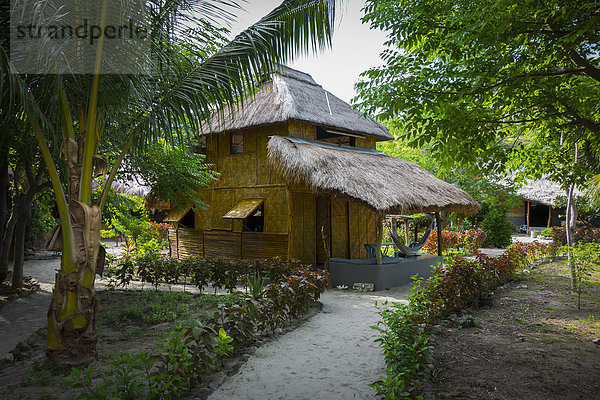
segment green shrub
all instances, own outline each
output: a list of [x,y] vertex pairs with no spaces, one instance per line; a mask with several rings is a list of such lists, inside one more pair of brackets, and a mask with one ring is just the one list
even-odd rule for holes
[[485,216],[481,224],[484,231],[487,237],[484,243],[484,246],[491,246],[503,248],[511,244],[512,240],[512,235],[514,231],[514,225],[506,218],[506,213],[500,210],[490,210]]
[[[576,228],[575,227],[574,234],[574,242],[591,243],[600,243],[600,229],[593,228],[590,224],[577,221]],[[552,231],[551,236],[554,242],[558,245],[566,245],[566,228],[563,226],[560,227],[552,227],[551,229]]]
[[542,230],[540,234],[540,235],[548,238],[552,236],[552,228],[547,228],[543,230]]
[[373,327],[380,335],[377,340],[382,348],[386,363],[386,369],[383,376],[373,387],[387,399],[408,398],[419,398],[419,380],[424,370],[424,361],[427,356],[427,340],[423,332],[446,315],[466,306],[484,292],[488,292],[512,278],[519,269],[534,262],[554,257],[556,253],[556,246],[534,242],[529,244],[517,243],[508,247],[506,253],[496,257],[489,257],[478,253],[474,261],[457,256],[446,259],[444,267],[438,266],[431,278],[424,282],[422,278],[415,278],[412,295],[407,296],[408,305],[394,304],[388,309],[380,309],[381,321]]

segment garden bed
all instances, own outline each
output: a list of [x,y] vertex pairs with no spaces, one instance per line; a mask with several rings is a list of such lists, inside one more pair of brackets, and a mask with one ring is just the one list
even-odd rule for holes
[[[563,261],[543,265],[521,276],[522,280],[509,283],[496,291],[496,305],[490,308],[464,309],[459,313],[452,315],[432,329],[434,348],[431,353],[433,366],[429,383],[425,385],[426,398],[434,395],[439,399],[588,399],[597,398],[600,387],[600,346],[592,341],[600,337],[600,271],[595,273],[584,291],[582,309],[577,309],[577,297],[569,290],[569,272]],[[461,313],[474,316],[475,328],[458,329],[457,320]]]

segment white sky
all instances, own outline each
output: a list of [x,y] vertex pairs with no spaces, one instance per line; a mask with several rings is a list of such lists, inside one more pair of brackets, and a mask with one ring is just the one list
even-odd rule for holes
[[[362,23],[360,19],[363,15],[362,9],[364,5],[364,0],[345,0],[343,5],[336,10],[337,14],[332,48],[311,56],[300,58],[288,66],[312,75],[316,82],[335,95],[348,102],[355,96],[353,85],[359,79],[359,75],[371,67],[383,64],[379,56],[384,48],[385,33],[375,30],[370,30],[368,25]],[[248,2],[242,5],[247,12],[240,12],[237,20],[231,27],[232,37],[258,20],[280,4],[282,0],[247,0]]]

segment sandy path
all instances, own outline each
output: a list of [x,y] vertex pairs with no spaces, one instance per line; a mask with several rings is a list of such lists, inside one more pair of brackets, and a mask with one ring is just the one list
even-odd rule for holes
[[323,311],[310,319],[295,330],[261,346],[236,375],[230,378],[210,396],[209,400],[233,399],[262,400],[289,399],[299,400],[304,399],[366,399],[375,397],[375,391],[367,385],[377,380],[384,367],[384,361],[380,350],[375,342],[376,332],[369,327],[380,319],[373,304],[386,300],[395,301],[403,299],[410,289],[410,285],[386,291],[367,293],[331,290],[323,294],[321,300],[324,305]]

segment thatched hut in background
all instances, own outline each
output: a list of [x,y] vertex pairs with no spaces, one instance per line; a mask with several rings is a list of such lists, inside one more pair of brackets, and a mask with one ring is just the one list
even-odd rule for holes
[[[509,211],[508,218],[517,228],[522,227],[528,234],[531,227],[541,229],[548,228],[552,226],[560,226],[566,212],[564,207],[557,207],[557,197],[562,196],[567,196],[565,190],[561,188],[560,184],[547,179],[540,179],[536,180],[529,180],[522,186],[516,190],[517,195],[522,198],[522,203]],[[579,189],[575,188],[574,196],[580,196],[584,194]]]
[[[166,220],[173,225],[169,233],[172,256],[224,256],[234,258],[280,257],[297,259],[310,264],[322,264],[330,257],[365,260],[368,256],[363,244],[379,242],[377,225],[384,213],[405,213],[455,211],[469,213],[477,210],[478,204],[465,192],[440,180],[414,163],[387,156],[375,150],[376,142],[394,139],[385,127],[355,110],[348,104],[325,90],[306,74],[289,68],[269,81],[264,82],[255,95],[239,108],[218,113],[203,128],[202,136],[207,160],[221,175],[210,187],[200,189],[201,199],[210,206],[206,209],[172,210]],[[328,255],[325,250],[322,231],[325,235]]]

